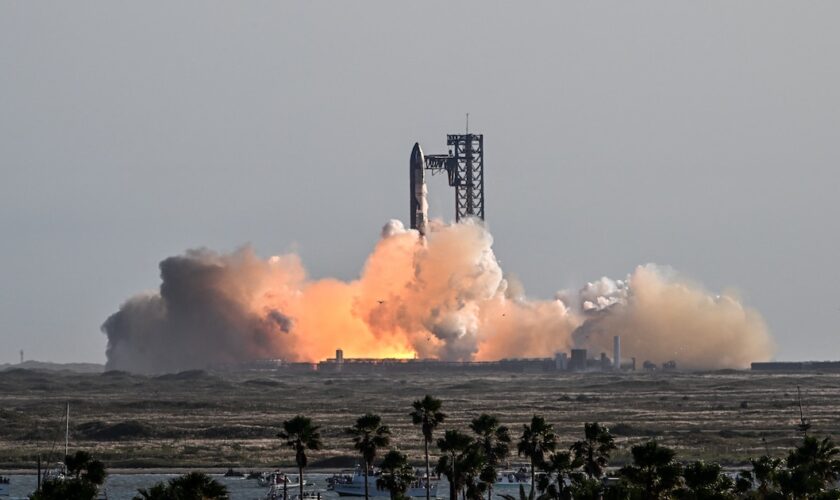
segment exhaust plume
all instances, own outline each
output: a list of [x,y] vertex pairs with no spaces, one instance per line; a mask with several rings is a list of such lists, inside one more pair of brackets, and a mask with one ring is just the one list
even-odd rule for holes
[[677,275],[673,270],[649,264],[638,268],[624,281],[613,282],[607,278],[589,284],[581,291],[582,305],[586,318],[573,334],[576,344],[609,353],[615,335],[622,335],[622,349],[625,356],[660,363],[675,359],[681,367],[691,369],[746,367],[753,361],[768,359],[772,356],[774,348],[763,319],[757,311],[743,306],[734,294],[713,295]]
[[504,275],[492,250],[492,236],[481,224],[472,220],[456,224],[430,223],[425,238],[394,219],[384,226],[381,237],[356,281],[310,280],[298,256],[291,254],[260,259],[249,246],[226,255],[202,249],[166,259],[160,263],[161,283],[159,291],[135,296],[127,301],[101,326],[108,339],[107,368],[148,373],[168,372],[269,358],[314,362],[331,356],[336,348],[344,349],[346,357],[414,357],[450,360],[494,360],[513,357],[547,357],[575,346],[608,352],[614,335],[622,335],[626,355],[661,362],[673,359],[686,368],[742,367],[772,355],[772,344],[761,316],[731,295],[714,296],[656,265],[640,266],[623,282],[604,278],[586,285],[577,293],[559,292],[553,300],[528,300],[519,282]]

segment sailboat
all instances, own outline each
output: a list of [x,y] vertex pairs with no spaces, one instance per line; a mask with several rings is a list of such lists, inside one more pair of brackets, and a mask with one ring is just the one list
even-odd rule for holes
[[[43,480],[63,480],[66,476],[66,465],[64,460],[55,463],[52,468],[48,468],[43,475]],[[70,407],[69,401],[66,406],[65,425],[65,439],[64,454],[65,460],[69,453],[69,429]]]
[[[41,481],[51,480],[64,481],[67,477],[67,472],[66,460],[69,455],[69,430],[70,408],[70,403],[68,402],[66,406],[66,410],[64,422],[65,426],[64,460],[55,463],[53,467],[49,469],[47,469],[42,478],[39,478],[38,487],[40,488]],[[98,493],[97,500],[108,500],[106,489],[102,488],[102,490]]]

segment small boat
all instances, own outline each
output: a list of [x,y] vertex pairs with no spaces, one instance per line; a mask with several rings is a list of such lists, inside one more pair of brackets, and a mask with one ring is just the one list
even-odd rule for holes
[[[351,475],[346,473],[334,475],[331,482],[332,490],[340,496],[365,497],[365,476],[361,467],[357,467]],[[390,497],[390,490],[378,487],[377,480],[380,475],[379,471],[370,471],[368,474],[368,488],[370,497]],[[426,497],[426,480],[420,479],[410,485],[406,492],[406,496],[411,497]],[[437,489],[437,482],[430,482],[429,487],[430,497],[436,497]]]
[[245,478],[245,474],[241,472],[235,470],[231,468],[230,467],[224,475],[224,477],[229,478],[237,478],[241,479]]
[[531,478],[529,469],[525,467],[521,467],[517,470],[502,471],[498,475],[494,486],[517,485],[531,485]]
[[293,500],[321,500],[322,496],[321,491],[315,490],[304,490],[302,497],[298,492],[290,498]]
[[264,476],[265,474],[264,472],[250,471],[249,472],[246,477],[246,479],[253,480],[257,480]]
[[334,475],[326,479],[327,486],[327,490],[333,491],[336,484],[347,483],[351,482],[352,480],[353,471],[343,471]]
[[[318,490],[304,490],[302,497],[297,489],[293,490],[286,487],[286,497],[290,500],[322,500],[322,492]],[[266,500],[279,500],[284,498],[284,493],[283,484],[278,485],[272,485],[269,489],[264,498]]]
[[[64,481],[66,474],[66,464],[62,461],[58,461],[51,467],[47,467],[42,477],[43,481],[53,480],[58,481]],[[70,408],[70,403],[68,402],[66,406],[66,415],[63,421],[65,429],[64,457],[69,456],[69,430]]]
[[[287,489],[295,488],[299,488],[300,484],[300,479],[298,476],[288,475],[278,470],[270,473],[264,473],[257,479],[259,486],[280,486],[281,491],[285,482]],[[303,481],[304,486],[307,484],[305,480]]]
[[[303,490],[303,495],[301,498],[299,489],[293,489],[286,485],[286,497],[290,500],[321,500],[321,492],[318,490]],[[272,484],[268,489],[265,495],[265,500],[278,500],[283,498],[283,483],[279,484]]]

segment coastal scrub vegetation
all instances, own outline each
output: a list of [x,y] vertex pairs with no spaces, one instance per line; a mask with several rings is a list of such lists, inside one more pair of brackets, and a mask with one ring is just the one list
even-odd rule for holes
[[[768,453],[749,459],[745,467],[730,468],[708,460],[680,460],[675,449],[654,438],[629,443],[618,440],[608,427],[598,422],[585,422],[579,439],[570,442],[559,438],[552,424],[543,415],[533,414],[518,433],[502,423],[498,416],[483,412],[470,420],[468,433],[458,427],[439,429],[446,420],[441,401],[429,395],[413,403],[409,415],[424,443],[423,458],[430,470],[424,475],[413,468],[409,455],[393,447],[392,431],[379,414],[365,413],[342,432],[349,437],[365,472],[365,496],[369,495],[368,476],[375,478],[377,488],[389,491],[393,500],[405,500],[409,488],[428,487],[431,477],[432,443],[436,444],[437,456],[434,472],[446,477],[450,482],[449,500],[492,500],[495,485],[503,478],[502,469],[514,453],[531,464],[517,472],[515,483],[521,485],[518,497],[508,494],[498,495],[508,500],[840,500],[840,449],[831,437],[808,434],[806,429],[794,447],[780,457]],[[65,457],[65,476],[60,479],[49,479],[30,497],[34,500],[73,499],[85,500],[95,498],[107,475],[104,464],[85,451]],[[208,476],[195,472],[139,491],[134,500],[162,500],[192,498],[224,500],[228,498],[226,488]],[[302,484],[304,468],[308,465],[307,452],[323,448],[319,426],[309,417],[299,415],[283,422],[278,436],[295,454]],[[614,460],[613,453],[627,452],[627,459]],[[371,472],[377,463],[381,470],[375,477]]]

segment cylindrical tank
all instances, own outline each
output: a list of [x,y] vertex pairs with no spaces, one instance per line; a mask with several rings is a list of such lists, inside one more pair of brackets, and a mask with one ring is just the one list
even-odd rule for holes
[[620,336],[614,336],[614,354],[613,361],[615,370],[621,370],[621,351]]

